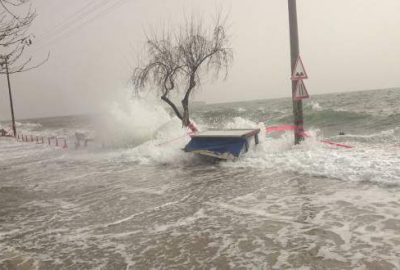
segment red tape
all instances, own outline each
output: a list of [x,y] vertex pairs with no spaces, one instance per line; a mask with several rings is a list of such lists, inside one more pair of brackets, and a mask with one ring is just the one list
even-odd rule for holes
[[266,131],[267,133],[278,132],[287,131],[291,131],[296,129],[296,127],[291,125],[279,125],[281,126],[276,126],[266,127]]
[[[278,125],[280,126],[276,126],[266,127],[266,132],[269,133],[278,132],[289,131],[293,131],[297,129],[297,127],[292,125]],[[319,142],[323,143],[339,147],[347,148],[349,149],[354,147],[349,145],[338,143],[326,140],[322,140]],[[306,138],[311,136],[307,133],[308,132],[303,131],[301,127],[300,130],[301,130],[300,135]]]

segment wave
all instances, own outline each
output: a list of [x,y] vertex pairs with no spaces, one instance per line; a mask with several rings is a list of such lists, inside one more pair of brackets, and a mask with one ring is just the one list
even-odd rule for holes
[[[39,123],[31,122],[22,122],[16,121],[15,124],[16,128],[20,130],[27,131],[31,131],[40,129],[43,126]],[[0,128],[11,128],[12,126],[12,125],[11,121],[7,122],[4,122],[0,124]]]
[[17,127],[28,128],[38,128],[43,126],[39,123],[24,122],[20,122],[16,121],[15,123]]
[[383,147],[371,147],[365,144],[357,144],[353,149],[344,149],[328,146],[320,143],[319,138],[314,136],[308,139],[300,145],[293,146],[293,134],[286,134],[280,138],[269,138],[257,147],[256,150],[245,155],[237,162],[231,162],[221,163],[222,166],[243,167],[265,169],[273,171],[288,172],[303,175],[340,179],[346,181],[369,182],[387,185],[400,185],[400,159],[399,154],[400,148],[387,145]]
[[310,101],[312,102],[307,103],[305,107],[307,107],[305,108],[309,107],[314,111],[322,111],[322,107],[321,106],[318,102],[314,101]]
[[[370,135],[348,135],[335,137],[356,147],[349,149],[343,149],[323,144],[319,141],[323,139],[319,129],[312,129],[307,132],[312,136],[297,146],[293,146],[293,136],[291,132],[283,134],[277,138],[266,136],[264,132],[261,136],[261,144],[257,146],[255,150],[248,153],[235,162],[219,162],[218,166],[229,167],[244,167],[262,169],[267,169],[273,171],[287,172],[310,176],[340,179],[344,181],[369,182],[387,185],[400,185],[400,164],[399,147],[389,143],[378,146],[358,140],[363,137],[368,140],[389,137],[400,135],[400,127]],[[202,158],[186,153],[181,150],[190,139],[183,131],[181,137],[161,145],[157,140],[149,141],[126,154],[132,160],[142,163],[150,164],[154,163],[178,166],[191,166],[199,163]],[[224,128],[255,128],[259,127],[264,131],[263,125],[245,118],[237,117],[225,124]],[[176,129],[179,124],[178,120],[171,128]],[[172,136],[178,134],[170,134],[162,139]],[[355,143],[354,137],[359,138]]]
[[[320,128],[325,127],[338,127],[339,131],[341,127],[346,126],[366,125],[364,123],[375,122],[374,116],[366,113],[362,113],[345,111],[339,111],[328,109],[322,109],[321,111],[305,110],[304,113],[304,118],[306,126],[311,126]],[[278,118],[271,119],[271,123],[285,123],[285,124],[293,122],[293,115],[290,113]]]
[[381,143],[393,144],[400,143],[400,127],[397,127],[392,129],[382,130],[382,131],[369,134],[353,134],[337,135],[330,138],[335,139],[341,141],[354,141],[358,142],[367,143],[371,145],[371,146],[375,144],[383,144]]
[[[114,107],[109,116],[116,128],[120,128],[120,133],[114,132],[105,135],[109,136],[116,141],[112,148],[102,152],[89,150],[81,154],[70,151],[69,156],[75,158],[79,155],[83,158],[112,160],[113,162],[130,163],[154,166],[191,167],[199,165],[248,168],[293,173],[313,177],[319,177],[340,179],[344,181],[369,182],[387,185],[400,185],[400,147],[389,143],[394,138],[400,136],[400,127],[367,135],[349,134],[332,138],[336,141],[340,141],[356,146],[352,149],[342,149],[319,143],[322,138],[319,130],[313,129],[309,131],[311,138],[306,139],[301,145],[293,146],[293,133],[285,133],[278,137],[271,137],[264,134],[260,136],[261,142],[254,151],[248,153],[235,162],[223,162],[212,164],[198,156],[190,153],[185,153],[182,149],[189,142],[190,138],[178,119],[169,115],[163,108],[156,108],[157,104],[147,101],[132,101],[129,108]],[[224,124],[223,128],[254,128],[258,127],[265,131],[264,125],[243,117],[235,117]],[[202,131],[210,127],[206,125],[202,125]],[[383,142],[379,145],[375,145],[370,142]],[[108,123],[103,122],[103,130]],[[136,117],[139,112],[141,117]]]
[[167,124],[168,122],[173,121],[173,119],[160,103],[149,100],[141,99],[127,99],[123,102],[113,102],[105,115],[98,120],[95,126],[96,139],[108,145],[117,146],[134,146],[155,138],[160,130],[166,130]]
[[[357,182],[368,182],[383,185],[400,185],[400,146],[395,146],[388,144],[377,146],[361,142],[354,142],[350,137],[359,135],[348,135],[347,139],[343,137],[344,141],[355,147],[351,149],[344,149],[321,143],[322,138],[319,130],[312,130],[308,131],[311,137],[306,139],[301,145],[293,146],[293,136],[291,132],[282,134],[279,138],[273,138],[264,134],[260,135],[261,143],[255,149],[244,155],[237,161],[212,163],[208,160],[194,154],[186,153],[182,150],[190,139],[185,130],[181,128],[180,121],[176,119],[171,121],[151,139],[137,146],[116,151],[113,156],[119,161],[152,166],[159,165],[176,167],[211,166],[217,166],[237,168],[249,168],[301,175],[306,176]],[[262,125],[243,118],[235,118],[225,127],[234,128],[248,127],[252,128],[259,127],[264,130]],[[382,134],[391,133],[390,130]]]

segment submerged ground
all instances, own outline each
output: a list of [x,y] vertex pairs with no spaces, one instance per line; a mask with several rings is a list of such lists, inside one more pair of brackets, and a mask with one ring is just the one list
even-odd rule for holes
[[[253,152],[236,162],[211,163],[180,151],[188,138],[175,139],[183,134],[175,132],[176,123],[164,115],[143,115],[163,120],[167,123],[150,130],[152,135],[142,133],[137,136],[137,128],[117,136],[138,138],[136,142],[115,145],[115,140],[105,149],[94,146],[84,150],[63,149],[5,139],[0,139],[0,269],[277,269],[400,269],[400,161],[398,96],[399,90],[369,92],[317,97],[306,105],[306,119],[314,137],[297,147],[293,147],[291,134],[269,137]],[[196,111],[195,118],[202,128],[217,126],[230,128],[256,126],[263,114],[267,125],[289,122],[290,108],[287,100],[204,106]],[[79,118],[61,118],[22,122],[18,128],[26,133],[47,134],[70,134],[87,126],[87,121]],[[319,143],[321,137],[353,145],[353,149],[335,148]],[[345,136],[336,136],[339,130],[345,131]]]

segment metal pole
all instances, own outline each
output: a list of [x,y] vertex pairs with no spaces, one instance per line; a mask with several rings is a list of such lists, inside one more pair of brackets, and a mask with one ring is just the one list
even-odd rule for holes
[[[291,59],[291,70],[293,75],[295,67],[296,62],[299,56],[299,43],[298,32],[297,17],[296,4],[296,0],[288,0],[289,19],[290,35]],[[293,105],[294,123],[295,129],[294,134],[295,140],[295,144],[299,144],[303,139],[304,128],[303,127],[303,117],[302,100],[293,100],[296,88],[297,82],[292,80],[292,95]]]
[[8,66],[8,58],[6,55],[5,59],[5,63],[7,78],[9,94],[10,104],[11,110],[12,124],[14,138],[16,135],[16,129],[14,113],[13,102],[11,90],[11,86],[10,82]]

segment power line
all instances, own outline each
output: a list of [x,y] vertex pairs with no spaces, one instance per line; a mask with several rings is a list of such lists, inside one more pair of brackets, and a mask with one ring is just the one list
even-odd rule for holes
[[82,15],[86,13],[89,8],[95,4],[96,4],[96,0],[92,0],[84,5],[84,6],[77,11],[72,14],[71,16],[67,17],[64,21],[60,22],[53,27],[53,29],[48,32],[43,35],[43,38],[47,36],[45,35],[49,36],[53,35],[61,30],[66,26],[69,24],[76,22],[80,15]]
[[83,7],[69,17],[64,21],[60,23],[54,28],[50,31],[48,35],[43,35],[40,39],[39,44],[45,44],[57,37],[60,36],[76,25],[79,25],[80,21],[86,17],[94,13],[106,5],[109,0],[101,0],[99,1],[92,1],[88,3]]
[[[73,18],[71,22],[66,23],[66,22],[59,24],[64,26],[58,30],[60,31],[54,29],[52,32],[58,31],[55,34],[50,35],[48,39],[42,43],[42,45],[33,51],[35,52],[39,50],[45,46],[56,42],[63,38],[66,38],[73,34],[76,31],[83,28],[86,25],[97,19],[101,16],[107,15],[113,11],[113,9],[117,8],[123,5],[126,0],[118,0],[112,4],[107,7],[106,6],[110,3],[110,0],[106,0],[99,2],[96,5],[89,9],[90,3],[86,5],[74,14],[68,18]],[[88,18],[91,14],[95,14],[90,18]],[[82,21],[82,20],[86,18],[88,19]],[[106,7],[105,9],[101,8]]]

